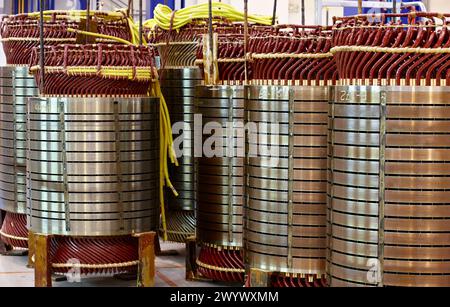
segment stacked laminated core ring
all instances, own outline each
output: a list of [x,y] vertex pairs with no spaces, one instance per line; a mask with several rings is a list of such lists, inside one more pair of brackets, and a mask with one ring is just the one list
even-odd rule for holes
[[[244,189],[244,141],[242,135],[235,135],[233,142],[230,134],[220,133],[227,129],[220,129],[230,123],[244,123],[244,87],[224,86],[214,87],[198,86],[196,90],[196,112],[202,115],[204,133],[202,145],[195,148],[203,148],[203,154],[198,163],[197,236],[198,241],[202,243],[202,252],[211,255],[204,258],[209,260],[202,260],[205,264],[210,265],[212,269],[203,271],[204,276],[215,280],[236,281],[236,272],[223,272],[213,268],[217,267],[223,267],[225,263],[235,263],[233,269],[240,269],[239,281],[243,281],[244,270],[242,254],[235,251],[242,248]],[[211,244],[220,250],[216,253],[210,249]],[[233,248],[233,252],[222,252]]]
[[26,207],[26,103],[28,98],[37,95],[37,89],[33,77],[29,75],[27,67],[0,67],[0,170],[0,210],[6,211],[5,220],[1,232],[2,240],[10,246],[18,248],[27,248]]
[[195,235],[195,216],[197,181],[194,158],[194,141],[193,137],[194,119],[194,106],[195,86],[201,85],[201,77],[199,69],[195,68],[188,68],[184,69],[165,69],[160,72],[161,80],[161,89],[164,95],[171,118],[175,147],[177,152],[179,167],[173,166],[169,167],[169,173],[173,185],[179,194],[176,198],[171,191],[167,188],[165,200],[168,209],[167,216],[167,226],[168,240],[176,242],[185,242],[187,237]]
[[450,286],[450,239],[448,235],[450,228],[450,171],[449,167],[450,133],[449,119],[450,115],[450,90],[445,87],[366,87],[350,86],[335,88],[331,97],[329,119],[329,198],[328,202],[329,244],[330,253],[328,258],[329,278],[332,286]]
[[251,269],[257,269],[275,273],[273,285],[278,287],[321,286],[325,285],[326,245],[326,230],[327,138],[328,104],[326,87],[250,86],[246,108],[249,123],[254,124],[255,131],[250,131],[247,140],[247,170],[248,176],[245,241],[246,247],[246,262]]
[[27,199],[30,212],[30,225],[33,232],[56,236],[53,266],[62,265],[61,271],[70,257],[77,258],[87,271],[113,268],[118,271],[120,267],[129,268],[137,259],[131,234],[151,231],[157,228],[159,217],[159,162],[159,105],[157,100],[153,98],[116,99],[110,98],[52,98],[42,99],[36,98],[28,102],[28,117],[27,194]]

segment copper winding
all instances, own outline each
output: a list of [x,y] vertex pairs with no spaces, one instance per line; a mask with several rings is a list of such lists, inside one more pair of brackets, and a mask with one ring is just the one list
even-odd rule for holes
[[[361,84],[373,85],[406,85],[423,84],[422,79],[428,87],[433,84],[439,85],[449,84],[450,78],[448,71],[450,47],[450,34],[446,17],[431,13],[419,13],[415,14],[383,14],[372,20],[367,16],[357,16],[338,19],[333,28],[333,47],[331,51],[334,55],[341,80],[356,80],[353,82],[362,83],[357,80],[366,80]],[[392,17],[408,17],[408,23],[393,20],[386,21]],[[432,18],[443,18],[443,24],[438,24]],[[426,18],[419,21],[417,17]]]
[[240,249],[236,249],[205,244],[202,244],[199,256],[196,262],[199,266],[198,270],[201,274],[203,276],[210,279],[215,280],[231,282],[243,282],[245,270],[242,256],[242,252]]
[[277,83],[278,84],[303,84],[305,79],[309,85],[313,82],[319,83],[320,80],[332,80],[333,84],[337,79],[337,74],[334,61],[330,52],[331,46],[331,27],[281,25],[268,31],[253,32],[250,38],[249,49],[251,63],[252,79],[260,82],[265,80],[269,84]]
[[130,236],[102,237],[58,237],[52,238],[51,243],[50,252],[52,259],[52,266],[55,273],[66,273],[69,269],[76,268],[80,269],[82,274],[109,273],[114,273],[135,271],[139,262],[138,257],[137,239]]
[[[8,64],[28,64],[33,48],[39,46],[39,21],[33,16],[25,14],[21,15],[4,16],[0,23],[0,37],[1,35],[6,58]],[[68,31],[69,28],[79,29],[79,22],[62,12],[53,12],[51,20],[44,20],[44,32],[45,34],[44,41],[46,45],[57,45],[63,43],[74,43],[77,38],[77,34]],[[104,18],[105,14],[97,12],[93,16],[97,26],[97,30],[99,34],[107,35],[117,37],[125,40],[130,41],[132,37],[127,19],[125,17],[121,18],[116,17],[116,20],[109,20]],[[114,41],[97,38],[95,42],[103,42],[114,43]]]
[[[149,88],[152,82],[156,81],[157,75],[155,68],[155,51],[151,48],[142,46],[101,44],[93,45],[69,45],[49,46],[45,47],[45,72],[46,80],[43,95],[84,96],[98,96],[102,97],[109,96],[121,96],[126,97],[147,96]],[[30,72],[35,75],[36,82],[40,87],[40,74],[39,49],[35,48],[31,56],[30,63]]]
[[16,249],[20,248],[23,249],[28,249],[28,240],[27,217],[25,214],[21,214],[6,212],[5,218],[1,227],[0,232],[0,238],[2,241]]

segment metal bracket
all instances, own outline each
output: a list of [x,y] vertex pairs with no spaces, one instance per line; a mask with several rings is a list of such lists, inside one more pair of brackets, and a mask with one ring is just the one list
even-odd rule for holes
[[[65,218],[66,230],[68,233],[71,229],[70,220],[71,222],[70,215],[69,190],[68,184],[67,171],[66,137],[65,116],[65,103],[64,99],[58,99],[57,104],[58,102],[58,106],[60,129],[61,155],[62,159],[63,181],[64,198],[65,214]],[[46,100],[46,103],[49,103],[49,100]]]
[[384,232],[385,210],[385,159],[386,137],[386,113],[387,95],[386,91],[380,91],[380,116],[379,129],[380,133],[379,138],[379,196],[378,219],[379,223],[378,228],[378,259],[380,266],[380,274],[381,274],[378,285],[379,287],[383,286],[384,255],[384,245],[385,237]]
[[120,118],[120,109],[119,111],[120,106],[118,101],[114,101],[114,111],[115,133],[115,139],[116,159],[116,163],[117,185],[117,193],[119,209],[119,220],[120,230],[123,231],[124,229],[124,212],[122,196],[122,174],[121,151],[121,141]]
[[289,269],[293,269],[293,256],[292,252],[293,246],[293,205],[294,207],[293,198],[294,158],[294,114],[295,116],[294,107],[294,103],[295,93],[293,88],[289,88],[289,102],[288,106],[289,118],[289,135],[288,162],[288,221],[288,254],[287,265]]
[[[234,187],[233,165],[234,145],[234,118],[233,114],[234,108],[234,98],[235,94],[233,89],[230,88],[228,95],[228,123],[231,123],[233,125],[231,131],[231,141],[230,139],[230,135],[227,135],[227,139],[230,141],[228,146],[231,146],[231,154],[227,151],[228,169],[228,240],[231,244],[234,240],[233,235],[233,200],[234,190],[233,185]],[[227,132],[230,133],[230,131]]]
[[327,231],[327,244],[328,248],[327,261],[327,266],[326,270],[327,274],[327,279],[330,286],[332,282],[332,266],[330,265],[332,257],[333,249],[332,239],[333,217],[334,184],[334,149],[335,131],[334,127],[335,119],[335,108],[337,95],[336,91],[334,87],[330,87],[329,100],[332,103],[329,103],[329,118],[331,117],[329,125],[328,137],[329,147],[328,151],[330,156],[328,158],[329,167],[328,190],[329,195],[327,199],[328,228]]
[[14,180],[14,205],[16,208],[17,204],[17,188],[18,180],[17,175],[18,171],[17,158],[17,117],[16,106],[17,108],[16,99],[16,72],[14,69],[12,72],[13,88],[13,93],[12,95],[13,103],[13,154]]

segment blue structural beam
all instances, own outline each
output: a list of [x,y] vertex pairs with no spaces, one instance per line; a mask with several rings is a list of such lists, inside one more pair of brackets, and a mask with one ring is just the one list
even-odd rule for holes
[[79,0],[79,9],[82,10],[86,10],[87,8],[87,0]]
[[[24,13],[34,12],[39,10],[40,1],[32,0],[24,0]],[[46,0],[46,4],[45,5],[46,9],[51,10],[55,8],[55,0]],[[17,14],[19,13],[19,0],[15,0],[14,3],[14,13]],[[37,7],[35,7],[35,2],[37,2]]]
[[[46,0],[45,3],[45,9],[48,10],[54,10],[55,8],[55,0]],[[37,6],[35,11],[39,11],[40,9],[40,1],[38,0],[37,2]]]

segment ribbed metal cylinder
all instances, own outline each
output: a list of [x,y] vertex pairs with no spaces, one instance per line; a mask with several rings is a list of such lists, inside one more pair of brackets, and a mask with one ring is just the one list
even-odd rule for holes
[[26,102],[29,97],[37,96],[37,90],[33,76],[28,75],[28,67],[14,67],[0,67],[0,209],[8,212],[15,213],[26,214]]
[[326,262],[326,233],[327,131],[328,96],[326,87],[313,86],[309,87],[295,86],[250,86],[246,108],[248,122],[254,124],[255,133],[251,133],[247,138],[247,149],[248,161],[246,166],[248,179],[245,230],[246,262],[249,267],[274,272],[324,275]]
[[450,286],[450,104],[450,87],[364,87],[350,86],[334,88],[329,107],[329,169],[328,228],[329,238],[328,273],[332,286]]
[[194,116],[194,105],[195,87],[201,84],[202,80],[201,74],[199,68],[187,68],[183,69],[165,69],[160,72],[161,80],[161,88],[165,98],[173,127],[182,130],[173,131],[174,140],[177,147],[178,160],[179,166],[175,167],[172,163],[169,167],[170,178],[174,187],[177,191],[179,195],[175,197],[171,190],[167,189],[165,199],[166,206],[169,210],[167,214],[167,223],[169,240],[178,242],[184,242],[187,236],[195,235],[196,179],[193,138]]
[[[204,149],[202,157],[198,159],[197,237],[200,242],[221,246],[238,247],[242,246],[244,190],[244,158],[237,155],[226,154],[227,137],[207,127],[226,127],[227,123],[244,122],[244,88],[240,86],[219,86],[215,87],[199,86],[196,90],[196,113],[202,114],[203,130],[203,144],[196,144],[196,147]],[[215,148],[222,154],[212,154],[205,151],[209,148]],[[236,136],[235,141],[237,145],[243,142],[242,136]],[[220,147],[220,142],[224,143],[224,148]]]
[[27,131],[29,137],[27,160],[27,197],[30,215],[30,229],[37,233],[77,236],[112,236],[143,232],[157,229],[159,217],[159,104],[157,99],[149,98],[119,99],[111,98],[50,98],[46,99],[31,99],[28,104]]

